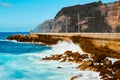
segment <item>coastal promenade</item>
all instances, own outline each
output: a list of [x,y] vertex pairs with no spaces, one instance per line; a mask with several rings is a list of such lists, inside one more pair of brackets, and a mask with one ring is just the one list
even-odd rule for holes
[[67,42],[71,41],[76,44],[79,44],[80,47],[84,52],[94,54],[104,54],[109,57],[118,58],[120,59],[120,33],[30,33],[30,35],[22,35],[20,34],[11,36],[6,39],[13,40],[15,40],[21,42],[28,42],[48,45],[54,45],[58,43],[60,41],[67,41]]
[[104,39],[108,39],[112,40],[110,39],[115,40],[120,40],[120,33],[30,33],[30,35],[34,36],[39,35],[43,35],[56,36],[61,37],[59,36],[64,37],[68,37],[77,36],[86,37],[93,38]]
[[79,44],[82,50],[87,53],[99,54],[103,53],[101,54],[104,54],[109,57],[118,58],[120,59],[120,33],[31,33],[30,36],[35,37],[39,37],[39,39],[40,39],[49,43],[53,42],[54,41],[60,40],[65,41],[72,40],[74,43]]

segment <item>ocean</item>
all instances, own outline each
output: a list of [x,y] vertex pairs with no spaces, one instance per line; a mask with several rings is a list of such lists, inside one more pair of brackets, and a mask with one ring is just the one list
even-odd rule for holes
[[[75,44],[71,41],[65,42],[58,42],[58,44],[49,46],[47,45],[38,44],[26,43],[18,42],[14,40],[11,41],[6,39],[9,36],[15,34],[30,34],[27,32],[0,32],[0,80],[70,80],[72,76],[80,74],[83,76],[78,79],[79,80],[100,80],[97,72],[87,71],[81,71],[75,68],[79,65],[74,63],[69,63],[65,62],[63,63],[55,61],[43,61],[42,58],[46,56],[48,56],[54,54],[59,54],[63,53],[68,50],[75,52],[79,51],[78,52],[82,53],[82,51],[79,46],[80,45]],[[58,67],[63,67],[60,69],[56,68]]]

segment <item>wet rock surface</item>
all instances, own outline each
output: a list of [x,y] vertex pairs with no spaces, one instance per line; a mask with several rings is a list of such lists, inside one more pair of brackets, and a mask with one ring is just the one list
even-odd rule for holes
[[47,45],[51,45],[56,44],[59,42],[57,41],[61,41],[64,39],[57,37],[57,38],[53,36],[47,35],[39,35],[41,36],[37,35],[33,35],[35,36],[30,35],[26,35],[16,34],[18,35],[13,35],[6,38],[10,40],[15,40],[19,42],[27,42],[38,43],[42,43]]
[[21,42],[32,42],[33,40],[33,39],[30,35],[26,35],[16,34],[18,35],[13,35],[6,38],[10,40],[15,40]]
[[[95,38],[93,38],[88,36],[86,37],[82,36],[82,33],[81,35],[65,36],[59,35],[61,36],[57,35],[46,35],[38,34],[40,35],[36,34],[25,35],[17,34],[19,35],[14,35],[7,38],[7,39],[11,40],[15,40],[19,42],[27,42],[40,44],[51,45],[57,44],[60,41],[70,41],[70,39],[73,43],[78,44],[79,44],[79,45],[84,52],[89,53],[91,54],[91,58],[93,56],[97,56],[93,58],[95,58],[100,57],[104,59],[106,57],[116,58],[120,59],[120,39],[114,39],[118,41],[114,41],[111,39]],[[103,35],[106,36],[112,37],[117,36],[114,38],[116,38],[120,36],[112,35],[113,36],[109,35]],[[93,60],[96,62],[98,62],[95,59]],[[76,52],[77,56],[78,58],[79,56]],[[68,57],[69,55],[71,53],[68,53]],[[83,57],[88,57],[84,55]],[[100,54],[104,54],[104,56],[102,55]],[[90,34],[93,35],[94,37],[94,34]],[[102,36],[100,35],[99,35],[97,36]],[[74,57],[74,55],[71,56]],[[94,42],[99,42],[97,43]],[[88,33],[87,35],[89,35]]]
[[[88,70],[93,71],[100,72],[99,76],[101,76],[101,79],[104,80],[120,80],[120,60],[117,61],[112,64],[112,61],[107,57],[103,54],[98,55],[100,54],[94,56],[89,54],[79,54],[78,52],[74,52],[74,53],[71,51],[68,51],[64,52],[64,54],[57,54],[53,55],[50,57],[46,57],[41,59],[44,60],[56,60],[60,62],[68,62],[72,63],[71,62],[79,64],[79,66],[77,68],[83,71]],[[75,80],[77,78],[81,76],[75,75],[77,76],[73,76],[71,79],[71,80]]]

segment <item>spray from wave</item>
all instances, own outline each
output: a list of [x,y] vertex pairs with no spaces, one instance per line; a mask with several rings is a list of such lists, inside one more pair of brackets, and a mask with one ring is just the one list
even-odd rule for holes
[[[90,71],[80,71],[76,69],[74,69],[72,68],[71,70],[71,67],[76,67],[79,65],[75,63],[72,63],[72,65],[66,62],[62,63],[61,63],[54,61],[41,61],[43,60],[39,61],[39,59],[37,62],[32,60],[32,57],[30,60],[31,60],[36,64],[40,64],[47,65],[49,64],[49,67],[55,67],[53,68],[60,66],[64,69],[61,69],[61,71],[62,73],[62,70],[66,70],[66,73],[68,69],[69,70],[70,70],[68,73],[70,73],[66,75],[70,75],[68,76],[70,77],[64,78],[65,77],[64,75],[63,79],[67,80],[71,80],[69,79],[74,75],[79,75],[77,74],[81,75],[83,75],[76,80],[89,80],[87,79],[92,80],[100,80],[100,77],[98,72]],[[38,55],[41,57],[49,56],[55,54],[62,54],[66,51],[79,52],[81,54],[85,53],[81,50],[81,49],[79,45],[80,44],[75,44],[71,41],[60,41],[55,45],[50,46],[53,48],[50,50],[44,51],[39,54],[35,55],[38,57]],[[55,77],[58,78],[55,76],[52,77],[52,76],[48,78],[55,80]],[[73,69],[73,71],[70,71],[72,70]],[[75,74],[72,74],[73,73]]]
[[74,44],[71,40],[69,41],[60,41],[55,45],[52,46],[53,50],[54,51],[60,53],[64,53],[66,51],[78,52],[82,54],[83,53],[84,53],[81,49],[79,45],[80,44]]
[[59,41],[57,44],[49,46],[50,48],[51,46],[51,49],[43,51],[38,54],[32,54],[32,55],[41,57],[41,58],[52,55],[57,54],[62,54],[67,51],[78,52],[81,54],[86,53],[82,51],[79,45],[80,44],[75,44],[71,41]]
[[[0,58],[0,72],[1,74],[0,79],[3,80],[35,80],[58,80],[56,79],[61,80],[61,76],[62,78],[62,80],[70,80],[70,79],[73,75],[77,75],[79,74],[84,75],[79,79],[82,80],[89,80],[87,79],[91,78],[91,80],[99,80],[99,74],[90,71],[84,72],[77,70],[79,69],[73,68],[79,66],[75,63],[72,63],[72,65],[66,62],[64,63],[60,63],[56,61],[45,61],[41,60],[41,58],[47,56],[55,54],[60,54],[65,53],[63,52],[70,50],[68,51],[79,52],[80,54],[84,53],[79,46],[79,44],[75,44],[71,41],[59,41],[56,45],[48,46],[48,47],[52,47],[39,52],[28,53],[17,55],[1,55]],[[29,47],[30,51],[31,49],[28,44],[27,46],[26,44],[21,47],[24,47],[25,49],[25,46]],[[38,50],[38,48],[37,45],[32,45],[32,49],[36,47],[33,46],[36,46]],[[57,69],[58,66],[62,67],[62,69]],[[14,42],[16,43],[12,43],[12,45],[17,43],[19,42]],[[48,48],[44,46],[42,46],[40,47],[46,48]],[[21,45],[25,43],[23,43],[21,44],[19,44],[16,46]],[[9,41],[6,41],[6,45],[7,44]],[[40,51],[41,50],[43,49],[39,47]],[[11,47],[14,49],[17,49],[13,47]],[[20,48],[21,46],[19,46],[19,50]],[[13,53],[12,51],[11,53]]]

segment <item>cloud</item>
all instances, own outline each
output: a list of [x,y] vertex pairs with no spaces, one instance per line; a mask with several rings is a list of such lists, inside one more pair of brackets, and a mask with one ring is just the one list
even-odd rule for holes
[[0,1],[0,6],[6,7],[10,7],[12,5],[10,3],[4,2],[1,0]]

